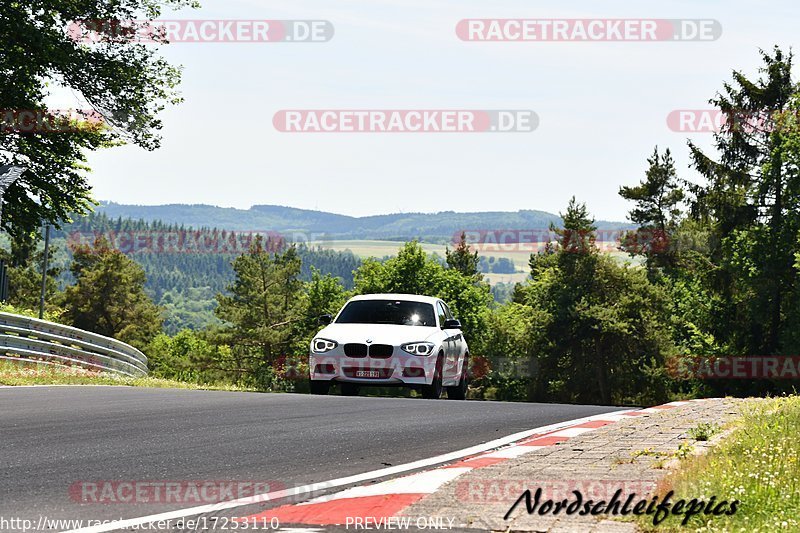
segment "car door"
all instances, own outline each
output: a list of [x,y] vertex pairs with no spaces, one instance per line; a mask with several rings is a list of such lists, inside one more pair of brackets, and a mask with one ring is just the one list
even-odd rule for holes
[[[450,343],[450,347],[452,354],[454,376],[456,377],[460,376],[459,367],[460,359],[464,351],[464,341],[462,333],[460,330],[449,330]],[[442,302],[446,315],[447,319],[453,319],[454,317],[447,304]]]
[[[443,331],[446,337],[445,343],[445,358],[443,370],[443,378],[450,381],[456,374],[457,368],[457,354],[454,349],[454,337],[457,333],[457,330],[447,329],[443,327]],[[452,317],[444,303],[440,301],[437,304],[437,314],[439,315],[440,323],[443,326],[446,320]]]

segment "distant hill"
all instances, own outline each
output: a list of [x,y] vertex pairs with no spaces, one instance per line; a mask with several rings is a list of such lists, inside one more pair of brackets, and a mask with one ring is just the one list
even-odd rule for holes
[[[256,205],[247,210],[203,205],[174,204],[155,206],[128,205],[104,201],[97,211],[111,218],[157,221],[197,228],[211,228],[258,231],[325,233],[328,238],[343,239],[407,240],[415,238],[430,242],[450,242],[455,233],[466,230],[519,230],[546,229],[551,222],[560,225],[560,216],[543,211],[525,210],[514,212],[489,212],[461,213],[448,211],[430,214],[420,213],[404,213],[359,217],[354,217],[326,212],[271,205]],[[603,229],[617,229],[630,227],[630,223],[598,221],[597,226]]]

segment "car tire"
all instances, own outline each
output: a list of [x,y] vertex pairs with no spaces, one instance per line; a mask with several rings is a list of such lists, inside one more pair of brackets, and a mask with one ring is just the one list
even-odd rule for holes
[[310,380],[310,390],[311,394],[316,395],[328,395],[330,388],[330,382],[328,381]]
[[447,398],[454,400],[465,400],[467,396],[469,378],[468,369],[468,356],[465,356],[461,375],[458,385],[447,387]]
[[431,385],[422,385],[422,396],[426,399],[440,399],[443,391],[442,380],[443,357],[440,355],[437,360],[433,378]]
[[341,383],[341,394],[344,396],[358,396],[360,391],[360,386],[356,384],[350,383]]

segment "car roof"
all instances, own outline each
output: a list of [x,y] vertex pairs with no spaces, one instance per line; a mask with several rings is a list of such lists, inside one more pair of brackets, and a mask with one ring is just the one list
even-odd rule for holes
[[381,294],[368,294],[355,296],[349,301],[380,300],[395,300],[420,302],[434,304],[440,300],[439,298],[421,295],[409,294],[387,293],[383,293]]

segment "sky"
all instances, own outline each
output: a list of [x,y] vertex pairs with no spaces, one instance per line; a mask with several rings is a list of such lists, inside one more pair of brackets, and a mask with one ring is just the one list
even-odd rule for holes
[[[108,149],[89,155],[95,199],[136,204],[199,203],[246,209],[255,204],[275,204],[358,216],[401,212],[563,210],[572,195],[585,202],[597,219],[624,220],[631,205],[618,196],[619,187],[641,181],[654,146],[672,149],[681,177],[698,179],[689,166],[687,138],[710,149],[711,133],[672,132],[665,121],[672,110],[710,108],[709,101],[736,68],[752,75],[760,64],[758,49],[794,45],[800,20],[800,4],[795,1],[752,2],[724,0],[689,1],[499,0],[202,0],[203,8],[163,16],[170,19],[320,19],[332,22],[336,36],[324,43],[174,43],[160,48],[165,59],[185,67],[181,89],[185,102],[164,112],[163,147],[151,153],[133,146]],[[541,122],[534,132],[490,133],[283,133],[272,127],[273,115],[285,109],[522,109],[535,111]],[[614,18],[715,19],[722,25],[722,36],[713,42],[465,42],[456,36],[457,21],[471,18]]]

